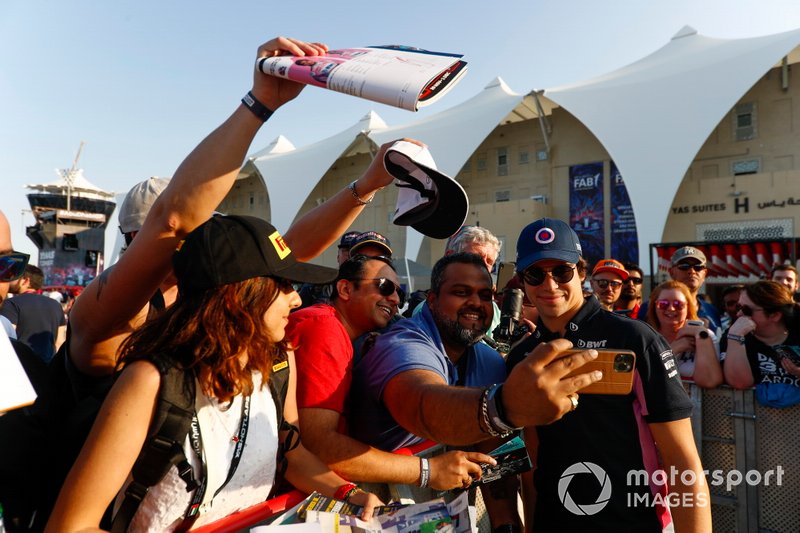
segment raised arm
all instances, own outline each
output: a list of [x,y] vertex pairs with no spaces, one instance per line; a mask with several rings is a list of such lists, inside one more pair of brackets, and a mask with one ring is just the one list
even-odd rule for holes
[[[210,216],[231,188],[251,143],[264,122],[241,103],[229,118],[209,135],[189,154],[176,171],[169,185],[154,204],[141,230],[119,262],[92,282],[76,302],[71,312],[72,329],[70,352],[77,369],[91,375],[110,374],[116,363],[116,353],[120,343],[143,319],[142,309],[170,271],[172,254],[181,239]],[[256,70],[251,93],[264,105],[274,111],[298,95],[304,85],[263,74]],[[258,58],[283,54],[304,55],[317,55],[326,51],[326,46],[280,37],[259,46]]]

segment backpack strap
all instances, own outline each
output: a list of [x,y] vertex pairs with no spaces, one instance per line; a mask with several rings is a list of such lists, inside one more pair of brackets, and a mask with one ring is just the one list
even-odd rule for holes
[[170,365],[160,360],[150,360],[158,367],[162,377],[155,415],[148,436],[132,469],[132,481],[126,489],[123,501],[113,520],[111,532],[126,532],[129,524],[150,488],[160,482],[173,466],[177,466],[180,477],[187,483],[186,491],[190,492],[198,487],[191,467],[183,451],[183,443],[189,431],[195,412],[195,382],[193,373]]
[[283,361],[277,362],[273,366],[268,383],[275,404],[278,423],[278,431],[288,431],[287,436],[278,445],[277,464],[273,486],[267,499],[271,498],[284,488],[284,475],[288,465],[286,455],[298,446],[300,441],[298,427],[286,421],[284,414],[284,407],[289,385],[290,369],[288,361],[284,359]]

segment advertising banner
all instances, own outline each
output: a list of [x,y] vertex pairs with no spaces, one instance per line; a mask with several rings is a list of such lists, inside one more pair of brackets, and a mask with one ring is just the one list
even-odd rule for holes
[[570,226],[576,231],[581,243],[584,257],[589,263],[589,267],[605,256],[604,225],[604,198],[602,181],[603,173],[603,162],[585,164],[571,166],[569,170],[570,187],[569,185]]
[[635,217],[632,205],[623,179],[617,167],[612,160],[610,170],[610,194],[611,198],[610,213],[611,235],[611,257],[619,261],[639,264],[639,254],[638,237]]

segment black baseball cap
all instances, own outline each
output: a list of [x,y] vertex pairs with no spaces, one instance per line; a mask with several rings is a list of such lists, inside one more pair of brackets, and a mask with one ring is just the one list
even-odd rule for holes
[[351,241],[350,252],[351,256],[356,255],[359,249],[366,246],[374,246],[380,249],[384,255],[391,257],[393,253],[389,239],[383,235],[375,231],[367,231],[359,234]]
[[200,291],[261,276],[274,276],[298,282],[321,284],[332,282],[339,272],[335,269],[306,263],[298,262],[278,231],[269,223],[256,217],[233,215],[215,215],[190,233],[178,246],[173,256],[173,268],[178,281],[179,291],[183,294]]
[[338,245],[338,249],[349,249],[355,240],[362,232],[358,231],[349,231],[343,234]]

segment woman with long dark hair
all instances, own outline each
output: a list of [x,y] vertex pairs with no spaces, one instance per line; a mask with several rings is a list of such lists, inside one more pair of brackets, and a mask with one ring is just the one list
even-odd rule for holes
[[650,304],[647,310],[647,322],[667,340],[673,352],[682,379],[692,380],[698,385],[705,388],[715,388],[723,382],[722,372],[719,361],[715,334],[698,318],[696,299],[692,294],[688,286],[681,282],[671,280],[662,283],[653,290],[650,297]]
[[[73,531],[98,526],[107,507],[115,499],[118,507],[131,480],[130,473],[152,428],[164,367],[180,369],[194,384],[196,433],[193,426],[182,446],[198,486],[191,491],[175,467],[145,494],[129,525],[130,530],[174,531],[202,525],[268,499],[278,468],[278,450],[286,432],[279,433],[277,407],[267,384],[271,371],[283,362],[294,367],[293,353],[283,338],[290,311],[301,304],[291,282],[325,283],[334,279],[336,270],[297,262],[276,229],[261,219],[241,216],[215,216],[187,236],[174,255],[173,264],[180,294],[173,306],[132,334],[121,347],[121,373],[103,405],[91,433],[62,490],[47,528],[56,531]],[[287,453],[286,479],[302,491],[318,490],[332,497],[349,485],[300,445]],[[348,501],[366,506],[368,516],[379,500],[372,494],[348,487]],[[296,425],[295,380],[291,376],[284,411],[286,421]]]
[[726,382],[734,388],[741,389],[756,386],[756,398],[763,404],[773,407],[786,407],[800,403],[800,367],[793,360],[797,361],[796,350],[800,350],[800,332],[797,327],[800,314],[800,306],[794,302],[791,292],[782,284],[772,281],[761,281],[745,286],[740,294],[737,317],[720,345],[725,359],[723,367]]

